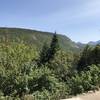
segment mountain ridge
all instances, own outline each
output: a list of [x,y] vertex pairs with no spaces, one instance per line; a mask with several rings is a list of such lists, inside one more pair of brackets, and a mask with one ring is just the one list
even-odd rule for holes
[[95,45],[100,44],[100,40],[96,41],[91,41],[87,44],[91,45]]
[[[41,48],[44,42],[47,42],[49,44],[52,37],[54,33],[50,32],[39,31],[30,29],[18,28],[11,28],[4,27],[0,28],[0,38],[3,43],[4,40],[8,41],[7,40],[11,42],[12,41],[21,43],[19,42],[22,41],[30,45],[35,45],[33,46],[39,47]],[[66,51],[66,50],[69,51],[79,51],[79,46],[69,38],[68,37],[64,35],[58,34],[59,43],[61,48]]]

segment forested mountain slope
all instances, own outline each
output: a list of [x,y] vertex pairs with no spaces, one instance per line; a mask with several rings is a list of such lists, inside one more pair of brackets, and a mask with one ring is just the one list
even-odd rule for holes
[[[44,43],[44,42],[49,43],[53,34],[54,33],[46,32],[39,31],[27,29],[15,28],[0,28],[0,42],[10,42],[14,41],[15,42],[20,42],[18,43],[23,42],[27,44],[32,45],[33,45],[33,46],[38,48],[38,49],[42,47]],[[77,51],[79,50],[79,46],[74,42],[67,37],[63,35],[58,35],[58,39],[59,39],[60,46],[62,49],[62,50]]]

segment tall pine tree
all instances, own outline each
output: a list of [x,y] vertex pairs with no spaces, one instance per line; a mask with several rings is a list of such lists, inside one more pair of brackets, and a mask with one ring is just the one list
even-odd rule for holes
[[38,61],[38,66],[40,66],[50,62],[50,60],[53,60],[56,53],[59,49],[58,37],[56,33],[56,31],[52,38],[49,49],[48,47],[45,43],[40,54],[39,63]]
[[58,37],[57,36],[56,31],[55,34],[54,34],[51,42],[50,47],[48,51],[48,62],[53,59],[54,59],[54,57],[56,53],[59,49]]
[[87,45],[84,49],[79,60],[77,69],[78,71],[82,71],[88,68],[87,67],[89,64],[89,60],[91,59],[89,59],[91,51],[91,49],[89,45]]
[[48,52],[49,48],[45,42],[40,53],[39,61],[38,62],[38,66],[40,66],[46,63],[48,59],[48,56],[47,58],[48,55],[47,56]]

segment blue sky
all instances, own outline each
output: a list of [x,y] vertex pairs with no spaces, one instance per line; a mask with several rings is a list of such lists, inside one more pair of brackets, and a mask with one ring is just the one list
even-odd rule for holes
[[100,40],[100,0],[0,0],[0,27],[16,27],[29,28],[38,30],[54,32],[56,30],[58,33],[63,34],[69,37],[74,41],[78,42],[78,41],[86,43],[86,42],[91,41],[95,41]]

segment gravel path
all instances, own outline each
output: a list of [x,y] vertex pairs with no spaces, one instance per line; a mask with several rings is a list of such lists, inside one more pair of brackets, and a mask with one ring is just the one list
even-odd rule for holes
[[94,93],[91,93],[80,95],[76,97],[74,97],[70,99],[61,99],[64,100],[100,100],[100,91],[98,91]]

